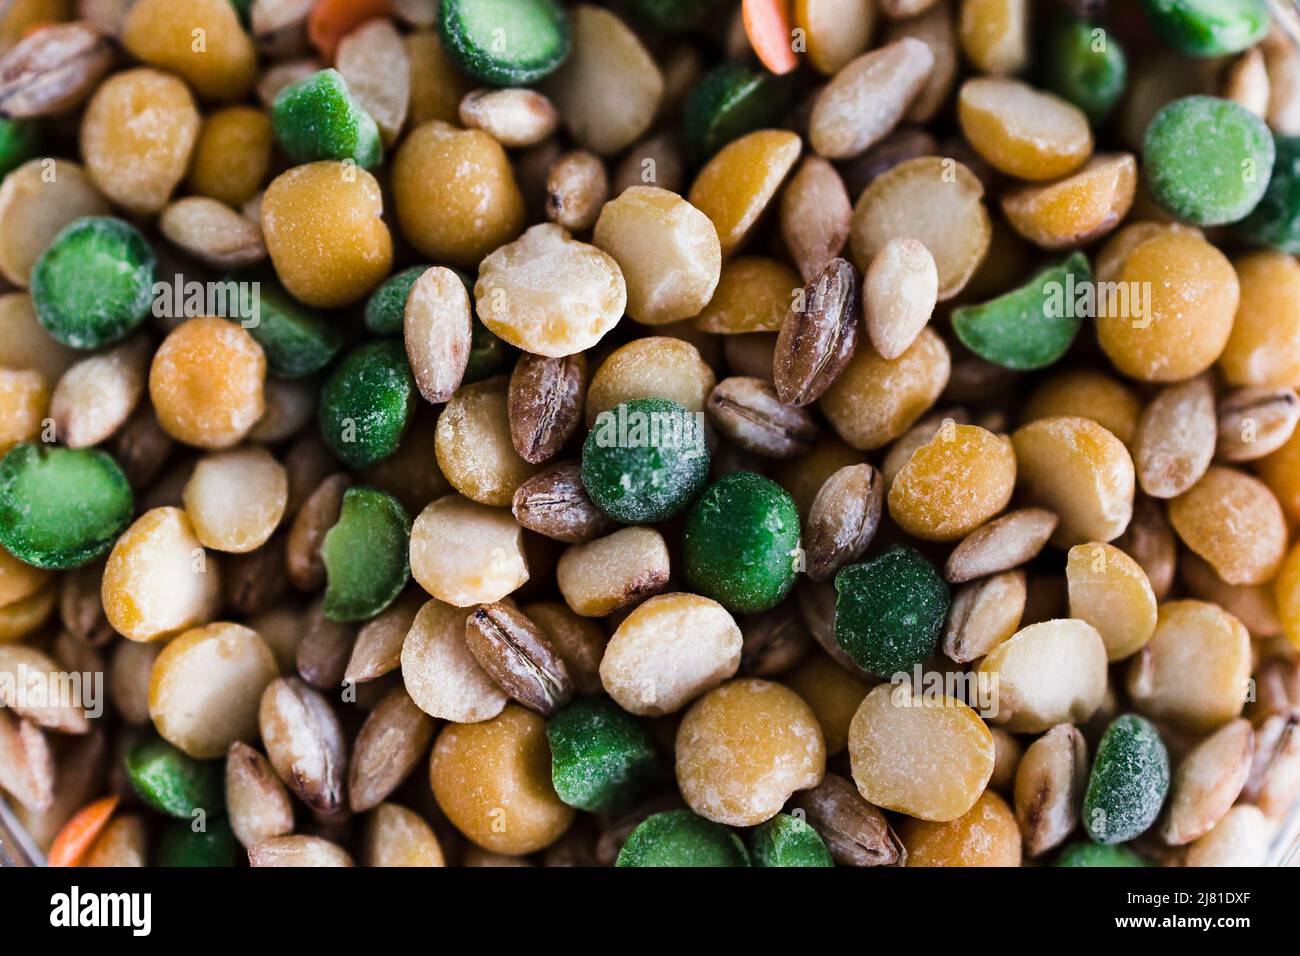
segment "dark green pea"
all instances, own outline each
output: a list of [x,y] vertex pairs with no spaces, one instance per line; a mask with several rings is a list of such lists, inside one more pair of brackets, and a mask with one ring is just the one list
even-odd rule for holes
[[627,809],[661,774],[661,766],[652,738],[639,721],[608,700],[586,699],[577,701],[548,719],[547,734],[551,752],[553,787],[562,802],[579,809],[601,813],[617,813]]
[[1272,174],[1263,197],[1250,216],[1238,225],[1236,232],[1245,241],[1253,245],[1270,246],[1292,255],[1300,254],[1300,135],[1275,138],[1276,154]]
[[1173,101],[1159,111],[1146,131],[1142,172],[1154,200],[1174,216],[1200,226],[1229,224],[1245,218],[1258,205],[1268,186],[1275,157],[1274,138],[1262,119],[1233,101],[1198,94]]
[[367,619],[379,613],[395,600],[410,579],[409,550],[411,519],[396,498],[386,492],[366,486],[348,488],[343,497],[339,519],[324,536],[320,551],[328,579],[323,602],[323,614],[331,620],[354,621]]
[[699,26],[710,11],[717,6],[717,0],[623,0],[623,5],[636,17],[651,26],[667,32],[684,32]]
[[503,369],[513,349],[488,329],[482,322],[475,318],[472,323],[472,333],[470,351],[465,372],[462,378],[462,384],[470,384],[490,377]]
[[752,131],[774,125],[793,104],[798,94],[798,82],[792,74],[780,77],[740,62],[728,62],[717,67],[705,75],[690,92],[683,107],[684,140],[689,158],[694,164],[701,164],[730,142]]
[[1148,867],[1152,864],[1125,845],[1103,845],[1081,840],[1066,846],[1052,865],[1059,867]]
[[399,335],[403,333],[405,305],[411,289],[417,280],[429,267],[424,265],[417,265],[398,272],[385,281],[372,293],[365,307],[364,318],[367,329],[377,335]]
[[1082,252],[1075,252],[1066,259],[1040,272],[1022,286],[988,302],[956,309],[952,315],[953,328],[961,342],[979,356],[995,364],[1014,370],[1040,369],[1055,363],[1066,353],[1080,329],[1086,309],[1076,309],[1077,295],[1091,288],[1092,276],[1087,258]]
[[156,865],[167,867],[235,867],[243,856],[243,852],[225,817],[208,817],[204,822],[206,829],[195,832],[192,822],[179,820],[166,823],[159,840],[156,858]]
[[65,569],[82,566],[107,553],[132,520],[134,508],[133,493],[125,475],[112,456],[96,449],[74,449],[25,443],[14,446],[0,461],[0,545],[22,561],[40,568]]
[[1168,754],[1158,731],[1147,719],[1135,715],[1122,715],[1111,722],[1099,743],[1083,802],[1082,817],[1085,830],[1094,842],[1104,844],[1125,843],[1144,833],[1158,818],[1169,789],[1170,769]]
[[319,418],[322,434],[327,445],[345,465],[355,469],[364,468],[391,455],[396,450],[414,412],[416,401],[416,388],[401,340],[387,339],[361,345],[348,354],[331,374],[322,391]]
[[1080,108],[1094,125],[1099,125],[1107,116],[1123,94],[1127,83],[1127,58],[1117,37],[1094,22],[1063,12],[1053,17],[1045,29],[1041,61],[1044,86]]
[[682,809],[662,812],[650,816],[632,831],[620,852],[616,862],[617,867],[746,867],[750,865],[747,853],[739,838],[728,828],[699,816],[688,810]]
[[777,483],[749,471],[731,473],[709,486],[687,516],[683,541],[683,551],[686,577],[694,589],[737,613],[754,613],[770,609],[784,599],[794,584],[796,559],[799,555],[800,525],[797,509],[791,496]]
[[276,138],[294,164],[302,164],[321,160],[354,161],[358,166],[369,169],[379,164],[383,151],[377,124],[353,98],[342,75],[335,69],[324,69],[286,87],[275,97],[271,112],[272,127]]
[[250,26],[251,10],[253,0],[229,0],[241,23],[246,29]]
[[152,249],[136,229],[120,219],[108,217],[82,217],[63,228],[37,262],[32,272],[31,295],[40,324],[58,341],[77,349],[94,349],[116,342],[138,327],[150,313],[154,295],[155,259]]
[[1271,20],[1266,0],[1143,0],[1143,8],[1154,30],[1169,45],[1186,56],[1211,57],[1235,54],[1255,45],[1268,33]]
[[287,293],[275,280],[259,275],[256,279],[259,290],[258,313],[251,322],[241,316],[241,322],[265,352],[269,373],[275,377],[293,379],[309,376],[323,369],[337,355],[343,344],[343,334],[339,321],[303,305]]
[[661,398],[645,398],[628,401],[599,414],[583,445],[581,477],[591,500],[611,518],[626,523],[657,523],[677,515],[687,506],[708,479],[709,457],[704,432],[698,417],[674,401]]
[[836,598],[834,628],[835,642],[861,667],[882,678],[907,672],[933,655],[942,632],[950,601],[948,585],[937,569],[915,549],[899,545],[868,562],[842,568],[835,578]]
[[180,819],[191,820],[201,810],[208,822],[224,813],[224,787],[221,761],[200,761],[189,756],[159,737],[150,737],[136,743],[127,751],[125,762],[127,777],[136,792],[146,804],[164,814]]
[[37,125],[27,120],[0,118],[0,178],[37,155],[40,149],[40,138]]
[[803,818],[781,813],[757,827],[753,832],[751,843],[751,857],[755,866],[762,867],[833,867],[834,863],[822,838]]
[[442,0],[439,9],[439,27],[444,46],[451,59],[464,71],[482,82],[498,86],[529,85],[552,72],[567,58],[571,48],[569,21],[564,8],[553,0]]

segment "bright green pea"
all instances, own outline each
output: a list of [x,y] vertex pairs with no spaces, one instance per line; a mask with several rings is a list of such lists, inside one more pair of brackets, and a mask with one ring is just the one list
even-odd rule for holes
[[791,496],[778,484],[751,472],[741,471],[727,475],[708,487],[687,515],[683,541],[683,554],[687,580],[698,593],[712,598],[736,613],[754,613],[769,609],[785,598],[794,584],[801,528],[797,509]]
[[1263,197],[1252,213],[1236,227],[1236,233],[1245,241],[1253,245],[1270,246],[1292,255],[1300,254],[1300,136],[1283,136],[1275,138],[1276,154],[1271,177]]
[[579,809],[602,813],[616,813],[625,810],[661,775],[662,770],[652,737],[637,719],[609,701],[602,699],[577,700],[550,718],[547,724],[547,735],[551,750],[553,787],[563,802]]
[[762,867],[833,867],[834,863],[822,838],[803,818],[781,813],[757,827],[754,831],[751,840],[751,857],[755,866]]
[[983,304],[958,308],[952,314],[953,327],[960,341],[981,358],[1010,369],[1027,370],[1043,368],[1056,362],[1067,352],[1082,324],[1083,316],[1075,314],[1075,292],[1085,290],[1093,280],[1088,261],[1083,253],[1075,252],[1066,259],[1040,272],[1022,286]]
[[242,848],[224,817],[210,817],[204,821],[205,829],[195,832],[192,822],[183,820],[169,821],[164,828],[157,847],[156,865],[167,867],[232,867],[237,865],[243,856]]
[[1274,138],[1262,119],[1233,101],[1198,94],[1173,101],[1160,110],[1146,131],[1142,173],[1156,202],[1174,216],[1200,226],[1224,225],[1244,219],[1258,205],[1268,186],[1275,157]]
[[189,820],[194,819],[197,811],[202,811],[208,822],[224,813],[224,787],[221,761],[200,761],[189,756],[159,737],[149,737],[136,743],[127,751],[125,762],[127,776],[133,788],[145,803],[162,813],[175,818]]
[[416,401],[416,388],[401,340],[386,339],[359,345],[343,359],[330,376],[322,391],[319,413],[320,426],[325,442],[343,463],[354,470],[367,467],[395,452],[414,412]]
[[464,71],[482,82],[498,86],[513,86],[533,83],[557,69],[568,56],[571,46],[569,20],[564,8],[553,0],[442,0],[439,9],[439,27],[444,46],[452,60]]
[[337,355],[343,344],[343,333],[339,321],[301,304],[291,296],[272,278],[260,274],[252,280],[259,283],[258,313],[252,322],[241,316],[241,322],[265,352],[269,373],[277,378],[294,379],[312,375],[324,368]]
[[1127,83],[1127,58],[1116,36],[1095,22],[1062,12],[1051,19],[1045,29],[1041,63],[1045,86],[1084,111],[1095,127],[1103,121],[1123,94]]
[[1130,714],[1117,717],[1108,727],[1098,745],[1083,803],[1082,820],[1089,837],[1096,843],[1113,844],[1128,842],[1148,830],[1159,815],[1169,790],[1170,768],[1168,754],[1158,731],[1147,719]]
[[324,536],[320,549],[327,576],[327,584],[323,604],[323,614],[331,620],[346,621],[365,620],[379,613],[395,600],[410,579],[409,548],[411,520],[402,506],[392,495],[371,487],[358,486],[347,489],[343,497],[339,519]]
[[647,523],[665,521],[684,510],[708,478],[709,456],[700,419],[675,401],[661,398],[644,398],[628,401],[599,414],[583,445],[581,476],[592,502],[613,519],[626,523]]
[[364,318],[367,329],[377,335],[399,335],[403,333],[405,305],[411,289],[417,280],[429,267],[424,265],[416,265],[396,273],[379,286],[371,295],[365,307]]
[[1110,868],[1123,867],[1148,867],[1153,865],[1128,847],[1123,845],[1101,845],[1087,841],[1080,840],[1066,846],[1061,852],[1053,864],[1057,867],[1106,867]]
[[38,154],[40,147],[40,139],[38,127],[30,121],[4,118],[0,118],[0,178]]
[[617,867],[746,867],[750,865],[748,855],[739,838],[728,828],[699,816],[687,809],[661,812],[650,816],[632,831],[619,854],[616,863]]
[[353,98],[342,75],[335,69],[324,69],[286,87],[276,96],[271,111],[272,127],[277,140],[294,163],[301,164],[322,160],[352,161],[363,168],[369,169],[381,163],[383,151],[377,124]]
[[37,262],[32,272],[31,294],[39,322],[56,340],[76,349],[96,349],[122,339],[142,323],[149,314],[154,299],[155,257],[151,247],[134,227],[119,219],[108,217],[82,217],[63,228]]
[[705,75],[690,92],[683,107],[684,140],[691,162],[701,164],[730,142],[754,130],[774,125],[793,104],[798,92],[798,84],[793,75],[779,77],[741,62],[728,62],[717,67]]
[[834,629],[835,642],[860,666],[879,677],[887,679],[898,673],[906,673],[932,655],[938,643],[948,611],[950,598],[948,585],[937,569],[915,549],[900,545],[867,562],[845,567],[835,577],[836,599]]
[[1212,57],[1238,53],[1256,44],[1268,33],[1271,19],[1266,0],[1143,0],[1143,8],[1154,30],[1170,47],[1187,56]]
[[112,456],[96,449],[74,449],[27,443],[16,445],[0,461],[0,542],[12,555],[29,564],[46,569],[66,569],[82,566],[107,553],[132,520],[134,505],[132,490],[125,475]]

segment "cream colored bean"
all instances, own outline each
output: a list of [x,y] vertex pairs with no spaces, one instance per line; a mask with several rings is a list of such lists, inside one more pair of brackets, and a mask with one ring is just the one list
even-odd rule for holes
[[254,631],[241,625],[224,622],[190,630],[169,643],[155,661],[149,687],[149,713],[160,735],[189,755],[204,760],[224,755],[233,741],[253,739],[257,726],[257,712],[264,688],[278,675],[277,665],[269,648]]
[[867,332],[878,353],[885,359],[895,359],[902,355],[914,341],[933,313],[938,294],[938,275],[933,257],[923,243],[915,239],[900,238],[887,241],[875,257],[865,276],[863,287],[863,305]]
[[681,339],[665,336],[651,336],[637,339],[617,349],[596,369],[587,391],[585,414],[587,426],[592,426],[600,413],[611,409],[623,402],[646,397],[661,397],[676,401],[691,412],[702,412],[716,381],[714,373],[694,345]]
[[663,537],[656,529],[644,527],[628,527],[588,543],[570,546],[561,557],[556,569],[557,585],[567,604],[577,614],[589,617],[603,616],[656,593],[667,585],[669,573],[669,554]]
[[184,251],[214,269],[232,270],[246,268],[265,260],[267,252],[260,225],[220,202],[208,197],[190,196],[173,202],[164,209],[159,218],[159,228],[165,237]]
[[338,845],[322,838],[304,835],[287,835],[268,838],[252,845],[248,849],[249,862],[252,867],[290,867],[294,868],[317,867],[353,867],[352,858]]
[[383,803],[375,808],[366,818],[362,840],[364,865],[371,867],[445,867],[444,854],[436,836],[428,824],[414,812],[392,803]]
[[548,219],[574,232],[586,232],[594,226],[610,194],[609,182],[603,161],[597,155],[585,150],[575,150],[559,156],[547,170],[545,211]]
[[147,338],[138,337],[109,351],[85,359],[70,368],[60,379],[51,398],[50,415],[54,421],[56,433],[61,442],[73,448],[89,447],[105,441],[126,422],[144,393],[151,343]]
[[460,723],[470,723],[493,718],[503,710],[509,698],[481,667],[467,646],[465,636],[465,610],[431,599],[420,610],[414,619],[401,649],[401,672],[407,692],[418,707],[431,716]]
[[658,325],[693,317],[707,305],[718,283],[721,270],[721,250],[716,231],[709,218],[677,194],[652,186],[632,186],[604,206],[595,225],[593,243],[616,260],[627,283],[627,313],[644,324]]
[[1179,846],[1192,842],[1211,830],[1231,808],[1246,783],[1254,748],[1254,733],[1248,720],[1239,719],[1229,723],[1194,747],[1179,763],[1173,777],[1166,816],[1160,832],[1167,844]]
[[1082,732],[1070,724],[1061,724],[1051,729],[1027,748],[1017,770],[1014,789],[1016,818],[1020,828],[1026,852],[1033,857],[1062,844],[1077,827],[1089,770],[1087,748]]
[[1085,723],[1101,706],[1107,684],[1106,648],[1098,631],[1084,620],[1058,619],[1032,624],[995,648],[980,664],[979,672],[992,680],[996,674],[998,682],[998,712],[991,720],[1013,732],[1033,733],[1042,732],[1059,723]]
[[1134,463],[1141,487],[1149,495],[1160,498],[1173,498],[1187,491],[1205,474],[1214,455],[1218,428],[1212,384],[1207,376],[1163,388],[1141,413],[1134,438]]
[[263,545],[279,525],[287,507],[288,485],[286,470],[267,450],[259,446],[248,447],[207,455],[199,461],[182,494],[186,510],[201,543],[216,550],[245,554]]
[[624,710],[641,715],[660,715],[675,712],[696,697],[735,674],[739,666],[743,637],[733,618],[718,602],[693,594],[677,593],[652,597],[633,610],[618,627],[607,646],[599,670],[604,689]]
[[943,643],[943,653],[956,662],[967,663],[984,656],[1013,635],[1019,627],[1025,607],[1027,591],[1025,573],[1019,570],[1000,573],[965,584],[955,593],[949,613]]
[[131,640],[144,641],[161,640],[213,618],[220,603],[220,576],[216,562],[207,555],[186,512],[174,507],[159,507],[145,512],[118,539],[108,557],[102,585],[102,602],[109,622],[117,632]]
[[0,185],[0,275],[16,286],[26,288],[35,262],[62,228],[79,217],[106,215],[110,209],[80,165],[67,160],[38,158],[29,161],[6,175]]
[[991,732],[975,711],[960,701],[945,696],[929,699],[916,692],[910,683],[879,685],[866,696],[851,722],[848,741],[853,778],[862,796],[873,805],[924,820],[943,822],[959,818],[973,806],[991,778],[995,761],[995,745]]
[[491,508],[457,495],[447,495],[429,504],[414,521],[411,535],[410,560],[413,578],[431,595],[459,608],[501,600],[529,579],[528,565],[524,554],[522,530],[507,510]]
[[1216,605],[1194,600],[1178,600],[1161,604],[1155,634],[1130,665],[1126,686],[1136,708],[1153,718],[1167,721],[1178,728],[1193,733],[1211,731],[1239,715],[1243,707],[1251,665],[1250,635],[1242,623]]

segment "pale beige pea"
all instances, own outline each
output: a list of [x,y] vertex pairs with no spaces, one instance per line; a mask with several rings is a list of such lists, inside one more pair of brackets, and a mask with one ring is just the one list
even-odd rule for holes
[[1255,736],[1249,721],[1237,718],[1199,743],[1179,762],[1172,779],[1167,814],[1161,828],[1161,836],[1169,845],[1178,846],[1192,842],[1211,830],[1229,811],[1244,787],[1251,767]]
[[737,673],[744,637],[730,614],[716,601],[697,595],[677,593],[657,596],[642,603],[623,620],[608,643],[599,670],[605,691],[624,709],[635,714],[655,716],[674,712],[696,697]]
[[1187,491],[1205,474],[1214,455],[1218,430],[1213,387],[1207,376],[1199,376],[1186,382],[1168,386],[1158,392],[1140,415],[1134,437],[1134,463],[1142,490],[1155,498],[1173,498]]
[[1166,721],[1187,732],[1209,732],[1242,713],[1251,665],[1251,645],[1249,633],[1240,621],[1216,605],[1194,600],[1176,600],[1160,605],[1155,634],[1128,667],[1127,688],[1134,705],[1147,716]]
[[107,215],[109,207],[80,165],[67,160],[36,158],[25,163],[5,176],[0,187],[0,274],[16,286],[26,287],[35,262],[62,228],[79,217]]
[[501,600],[529,579],[528,565],[524,554],[522,529],[507,510],[491,508],[457,495],[447,495],[429,504],[414,521],[411,534],[410,559],[413,578],[430,594],[458,608]]
[[186,512],[174,507],[161,507],[145,512],[118,538],[106,562],[102,587],[102,601],[109,623],[123,636],[136,641],[160,640],[213,618],[220,603],[220,577],[216,561],[206,553]]
[[439,416],[436,433],[436,452],[439,468],[452,487],[471,500],[486,505],[507,508],[511,503],[516,489],[539,469],[520,458],[511,441],[507,397],[509,381],[505,376],[497,377],[465,386],[456,391]]
[[559,114],[546,96],[535,90],[524,88],[489,89],[476,90],[466,95],[459,105],[460,121],[468,128],[480,129],[490,134],[504,146],[514,148],[535,145],[551,135],[559,123]]
[[708,304],[718,284],[721,268],[721,249],[715,227],[706,215],[675,193],[653,186],[632,186],[604,205],[596,222],[592,242],[616,260],[627,284],[627,314],[640,323],[657,325],[694,317]]
[[199,461],[182,494],[185,507],[201,543],[216,550],[240,553],[252,551],[266,542],[278,526],[285,512],[288,495],[288,482],[284,467],[265,449],[259,446],[246,447],[206,456]]
[[589,617],[600,617],[654,594],[666,587],[669,574],[669,554],[663,537],[656,529],[645,527],[627,527],[588,543],[570,546],[561,557],[556,569],[557,585],[567,604],[577,614]]
[[258,707],[264,690],[278,672],[273,654],[257,633],[242,625],[222,622],[190,630],[169,643],[155,661],[149,685],[149,714],[160,735],[189,755],[203,760],[222,756],[235,740],[251,740],[256,733]]
[[809,139],[814,152],[829,159],[847,159],[859,156],[884,137],[898,124],[911,102],[922,90],[934,65],[934,56],[928,45],[913,37],[905,37],[859,56],[841,68],[816,97],[809,120]]
[[1078,619],[1056,619],[1029,625],[996,647],[980,664],[979,673],[998,680],[998,713],[990,719],[1013,732],[1038,733],[1060,723],[1084,723],[1101,707],[1107,684],[1107,653],[1101,636],[1091,624]]
[[679,338],[664,336],[650,336],[636,339],[614,351],[595,371],[587,392],[585,415],[587,426],[593,425],[598,415],[635,398],[658,397],[674,400],[691,412],[702,412],[716,381],[714,373],[695,346]]
[[850,239],[854,263],[864,275],[886,244],[893,239],[908,238],[920,241],[933,256],[938,276],[937,300],[945,301],[955,296],[969,281],[986,256],[991,242],[991,221],[983,202],[984,188],[971,170],[956,160],[933,156],[924,156],[904,161],[873,179],[857,200],[852,218]]
[[353,861],[347,852],[335,843],[320,837],[305,835],[286,835],[267,838],[248,847],[249,864],[254,868],[267,867],[315,868],[353,867]]
[[871,691],[857,710],[850,727],[848,744],[853,778],[862,796],[873,805],[921,819],[942,822],[956,819],[969,810],[983,792],[993,772],[996,750],[991,732],[977,713],[965,704],[947,696],[927,700],[907,683],[897,685],[883,684]]
[[576,141],[601,155],[617,154],[646,132],[655,118],[664,90],[664,78],[652,57],[629,27],[616,14],[596,6],[578,5],[571,13],[573,51],[562,67],[542,84]]
[[1281,563],[1287,545],[1287,530],[1281,506],[1267,485],[1242,471],[1215,465],[1189,490],[1169,503],[1169,520],[1180,539],[1193,551],[1206,560],[1227,584],[1249,585],[1266,583],[1273,577]]
[[418,707],[431,716],[460,723],[470,723],[494,717],[504,709],[509,698],[481,667],[467,646],[465,635],[466,611],[431,599],[417,613],[405,638],[401,652],[401,672],[407,692]]

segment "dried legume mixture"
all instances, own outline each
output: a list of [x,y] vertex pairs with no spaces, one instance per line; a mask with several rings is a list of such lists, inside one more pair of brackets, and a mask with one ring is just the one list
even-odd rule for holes
[[1300,789],[1300,397],[1300,50],[1267,0],[620,0],[24,0],[0,7],[0,792],[34,845],[56,866],[1207,866],[1265,864]]

